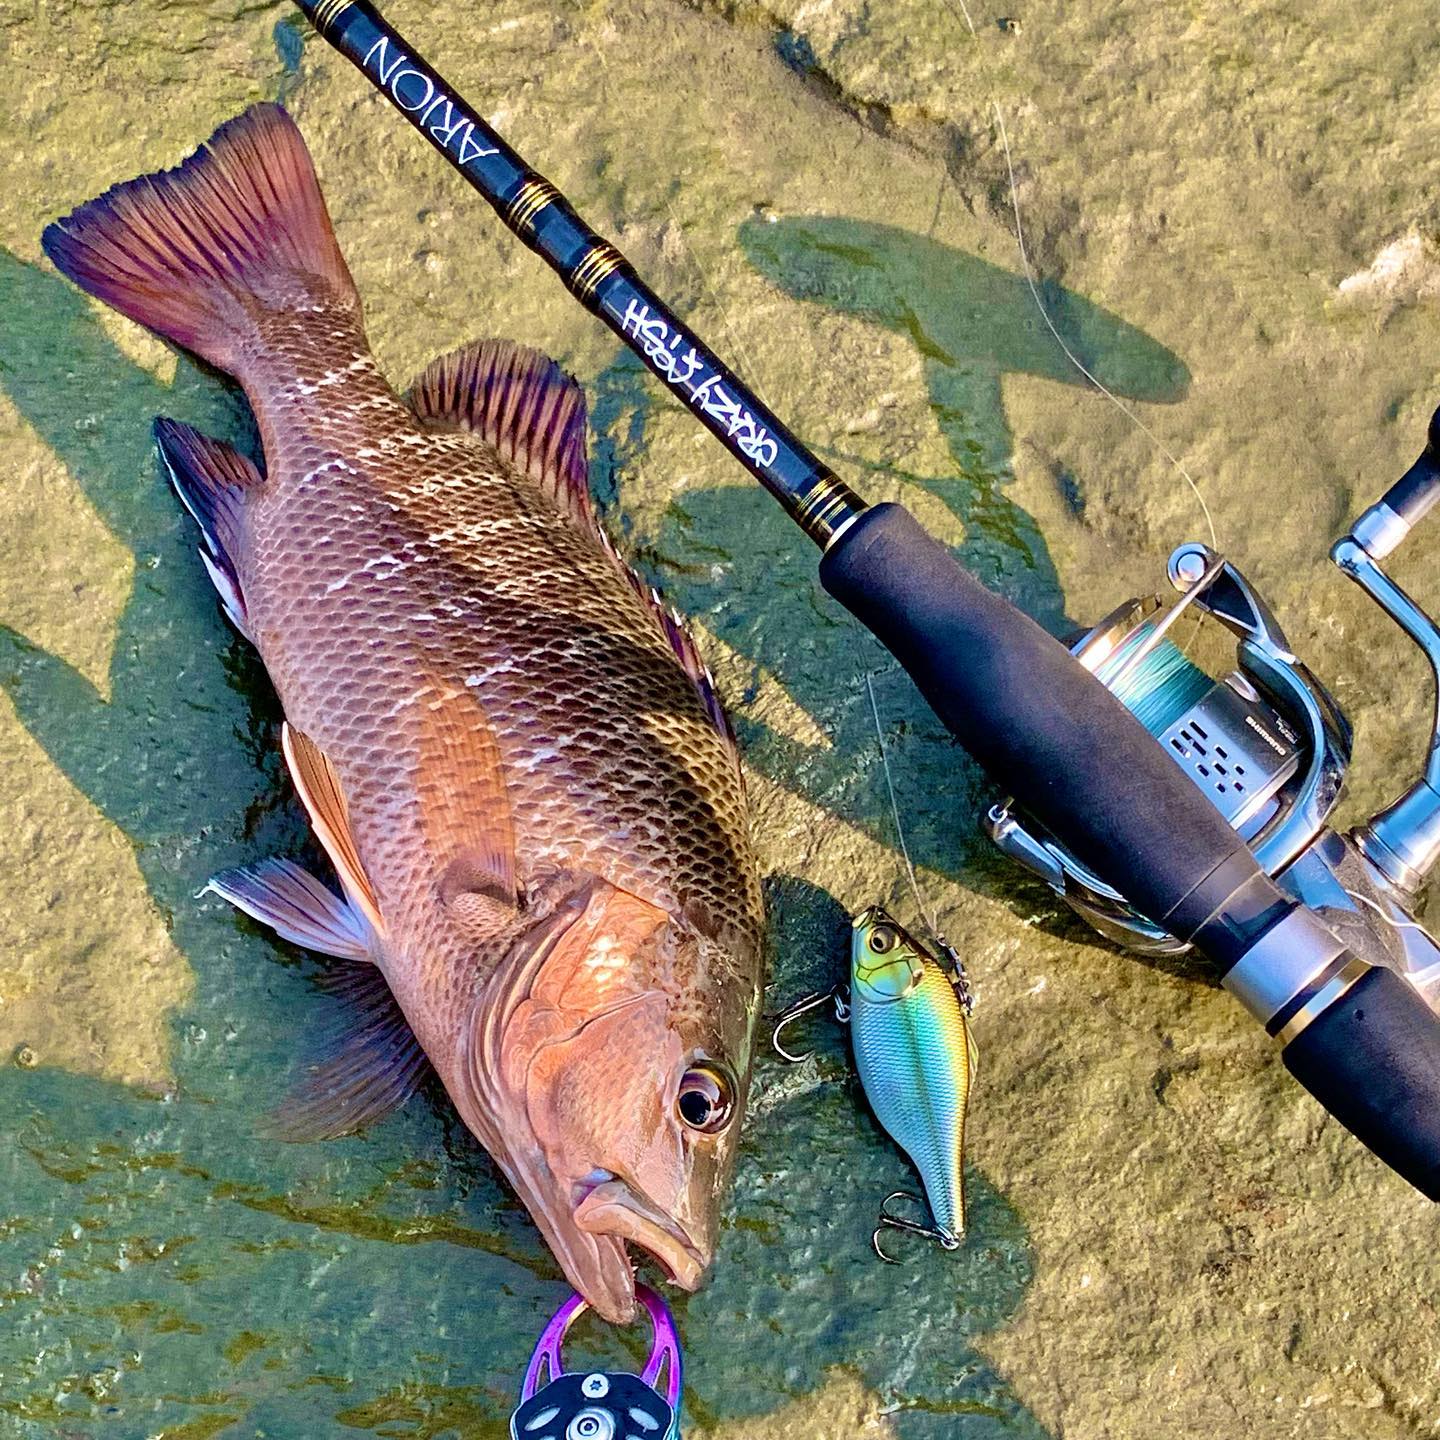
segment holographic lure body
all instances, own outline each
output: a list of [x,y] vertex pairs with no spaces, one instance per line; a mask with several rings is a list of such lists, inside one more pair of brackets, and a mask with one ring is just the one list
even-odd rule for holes
[[963,1152],[967,1106],[978,1059],[956,977],[881,908],[874,905],[853,921],[849,1009],[853,1053],[865,1093],[881,1125],[909,1156],[920,1173],[936,1231],[943,1244],[953,1245],[964,1232]]

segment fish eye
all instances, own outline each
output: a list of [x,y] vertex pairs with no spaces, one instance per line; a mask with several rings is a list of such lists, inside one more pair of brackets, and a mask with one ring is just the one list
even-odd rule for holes
[[886,954],[894,948],[898,938],[894,928],[883,924],[875,927],[869,938],[869,947],[875,954]]
[[734,1115],[737,1089],[736,1081],[728,1066],[716,1060],[704,1059],[695,1062],[685,1071],[680,1083],[676,1104],[679,1117],[688,1128],[704,1134],[714,1134],[724,1129]]

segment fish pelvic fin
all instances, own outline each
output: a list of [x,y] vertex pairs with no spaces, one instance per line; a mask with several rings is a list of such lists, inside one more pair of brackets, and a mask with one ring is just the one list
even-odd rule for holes
[[299,1080],[261,1129],[270,1137],[297,1142],[333,1138],[363,1129],[404,1104],[434,1071],[380,970],[372,964],[349,964],[333,966],[320,983],[342,1000],[342,1012],[303,1067]]
[[432,674],[429,697],[421,702],[421,735],[416,789],[426,844],[436,874],[441,899],[458,922],[479,940],[492,938],[511,928],[518,912],[514,830],[502,754],[483,705],[471,689],[449,689]]
[[232,447],[206,436],[191,427],[163,417],[155,421],[154,434],[161,459],[180,499],[200,527],[204,541],[202,559],[221,597],[224,612],[240,632],[253,642],[240,579],[245,551],[244,507],[246,492],[264,483],[256,466]]
[[319,983],[343,1001],[343,1011],[320,1041],[289,1096],[261,1128],[272,1138],[297,1141],[331,1138],[365,1128],[405,1102],[431,1073],[431,1066],[374,960],[376,935],[364,914],[293,860],[271,859],[217,874],[206,887],[287,940],[344,962],[329,969]]
[[234,374],[257,313],[327,299],[359,314],[358,297],[335,238],[309,155],[297,126],[278,105],[258,104],[224,125],[178,167],[119,184],[47,227],[41,238],[45,253],[71,281],[133,320]]
[[501,457],[528,475],[563,513],[588,535],[600,535],[589,488],[586,448],[586,405],[581,387],[544,353],[507,340],[489,339],[469,344],[432,362],[416,379],[406,398],[419,419],[432,427],[473,432],[495,448]]
[[293,780],[317,835],[336,870],[350,903],[362,914],[377,935],[385,933],[377,897],[365,871],[352,832],[340,779],[328,757],[312,740],[286,722],[282,727],[282,749]]
[[255,920],[270,927],[283,938],[318,953],[353,961],[367,960],[372,953],[373,933],[362,913],[295,862],[285,859],[270,859],[255,865],[230,869],[214,876],[206,888]]

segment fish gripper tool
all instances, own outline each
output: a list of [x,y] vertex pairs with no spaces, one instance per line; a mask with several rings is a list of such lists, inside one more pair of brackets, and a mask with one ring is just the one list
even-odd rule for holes
[[638,1285],[635,1292],[650,1318],[653,1334],[651,1352],[642,1373],[595,1371],[566,1373],[560,1351],[567,1331],[589,1305],[575,1293],[558,1310],[539,1337],[522,1384],[521,1402],[509,1420],[511,1440],[680,1440],[678,1408],[682,1382],[682,1360],[678,1334],[666,1304],[655,1291]]

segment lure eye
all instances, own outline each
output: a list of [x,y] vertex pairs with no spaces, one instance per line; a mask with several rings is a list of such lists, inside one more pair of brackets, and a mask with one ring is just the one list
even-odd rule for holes
[[869,948],[876,954],[888,954],[895,946],[898,939],[896,931],[890,926],[882,924],[875,927],[868,939]]
[[723,1063],[706,1059],[692,1064],[682,1076],[677,1097],[676,1107],[681,1120],[688,1128],[703,1134],[714,1134],[724,1129],[734,1115],[737,1088],[733,1073]]

